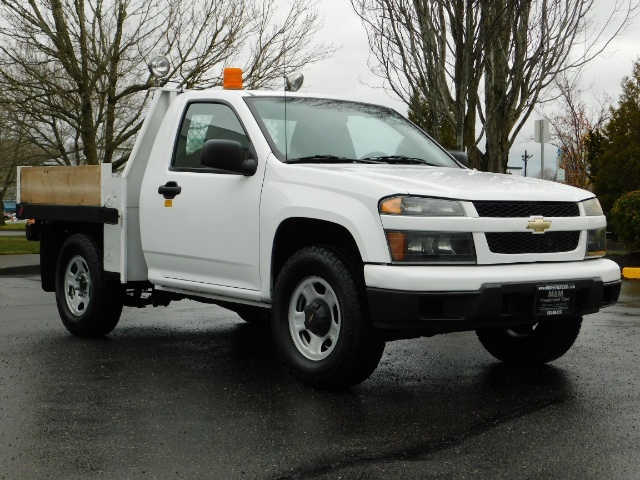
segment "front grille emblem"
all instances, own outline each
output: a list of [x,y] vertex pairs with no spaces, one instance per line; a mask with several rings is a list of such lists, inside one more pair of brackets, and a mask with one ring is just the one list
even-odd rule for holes
[[550,228],[552,223],[551,221],[547,221],[542,217],[537,217],[530,221],[529,221],[526,228],[532,230],[533,230],[532,234],[544,234],[546,230]]

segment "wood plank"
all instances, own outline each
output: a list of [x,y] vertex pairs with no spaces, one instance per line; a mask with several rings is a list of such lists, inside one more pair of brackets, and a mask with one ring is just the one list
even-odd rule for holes
[[20,198],[22,203],[69,205],[101,205],[101,165],[87,165],[85,166],[63,166],[22,168],[20,179]]

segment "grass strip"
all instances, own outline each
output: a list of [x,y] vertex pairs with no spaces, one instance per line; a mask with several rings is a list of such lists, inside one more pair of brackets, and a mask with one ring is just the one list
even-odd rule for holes
[[20,236],[0,236],[0,255],[29,254],[38,254],[40,251],[40,242],[29,241],[25,238]]
[[0,225],[0,231],[24,231],[26,227],[26,223],[22,223],[8,222],[4,224],[6,225]]

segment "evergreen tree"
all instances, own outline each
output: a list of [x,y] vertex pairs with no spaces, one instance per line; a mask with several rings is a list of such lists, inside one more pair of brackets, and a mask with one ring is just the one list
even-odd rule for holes
[[447,122],[443,116],[430,107],[425,98],[415,90],[409,105],[408,114],[409,119],[427,133],[445,148],[452,150],[457,149],[456,134],[454,128]]
[[606,140],[601,130],[599,129],[593,129],[585,135],[584,139],[585,149],[585,160],[588,166],[589,172],[589,179],[592,185],[594,185],[598,174],[598,164],[603,152],[603,146]]
[[622,83],[623,91],[618,106],[611,109],[611,118],[604,131],[605,138],[602,145],[602,153],[595,162],[595,168],[591,172],[594,176],[594,191],[599,197],[605,213],[609,213],[616,199],[620,198],[624,193],[640,189],[640,59],[634,63],[632,76],[624,79]]

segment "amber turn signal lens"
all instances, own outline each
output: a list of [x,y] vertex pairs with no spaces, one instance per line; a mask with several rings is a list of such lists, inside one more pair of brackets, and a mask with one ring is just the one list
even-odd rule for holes
[[392,260],[396,261],[400,261],[404,260],[405,256],[406,248],[406,234],[399,232],[387,232],[387,237],[390,249]]
[[395,198],[391,198],[386,200],[381,203],[380,208],[380,212],[384,214],[402,214],[402,199],[398,197]]

